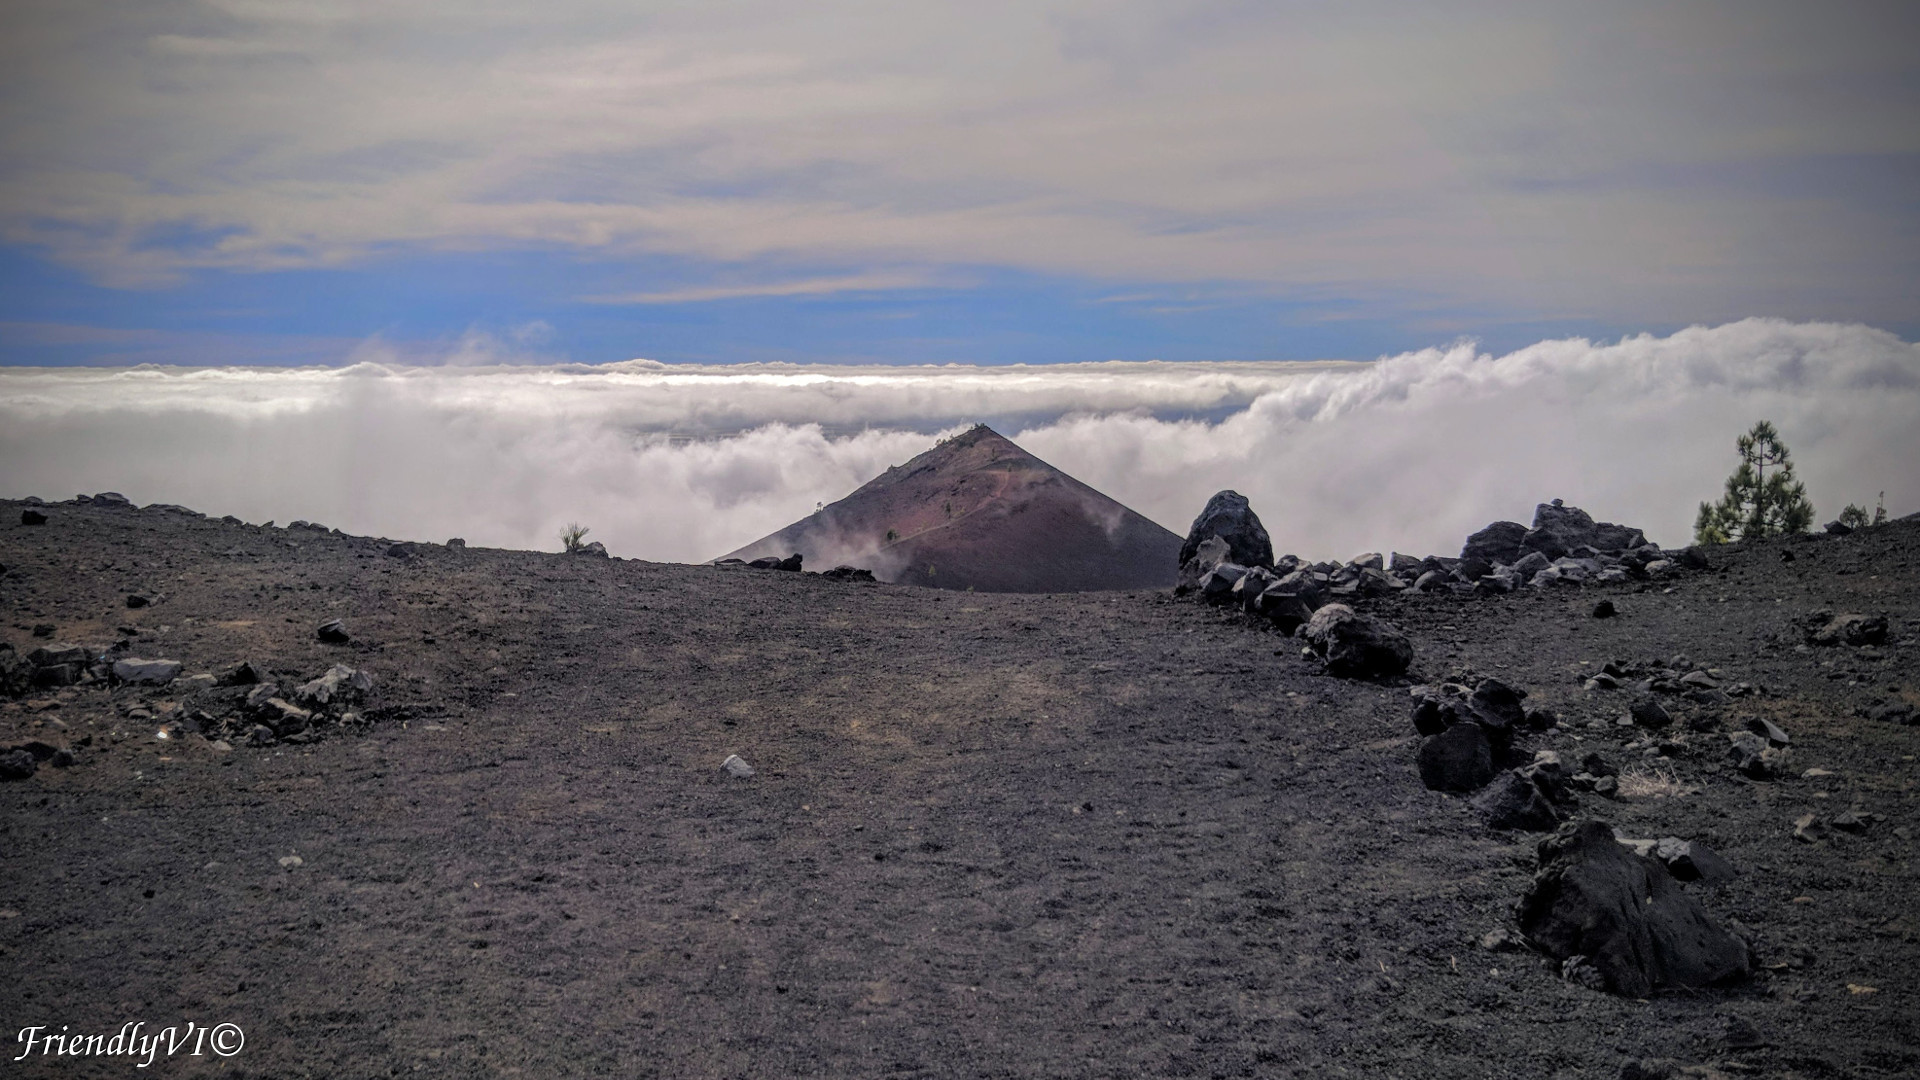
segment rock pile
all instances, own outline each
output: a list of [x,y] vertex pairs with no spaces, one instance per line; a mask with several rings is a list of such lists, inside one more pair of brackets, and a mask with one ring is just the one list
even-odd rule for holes
[[1208,604],[1237,607],[1249,614],[1270,620],[1283,634],[1301,633],[1308,641],[1308,653],[1324,661],[1332,674],[1355,678],[1387,678],[1405,673],[1414,655],[1406,635],[1389,624],[1336,601],[1381,595],[1394,589],[1376,554],[1349,564],[1306,564],[1292,554],[1274,560],[1269,536],[1244,497],[1228,489],[1211,497],[1183,543],[1176,595],[1193,595]]
[[1524,708],[1526,693],[1495,678],[1481,678],[1472,689],[1460,684],[1414,687],[1412,723],[1423,738],[1415,758],[1423,784],[1431,790],[1476,795],[1471,804],[1492,828],[1543,831],[1554,829],[1561,820],[1558,807],[1571,802],[1572,777],[1554,753],[1545,750],[1517,768],[1516,740],[1524,731],[1551,728],[1557,721],[1549,711]]
[[258,667],[242,662],[215,686],[194,691],[183,704],[183,710],[205,738],[242,742],[250,746],[270,746],[281,742],[304,743],[320,739],[328,730],[366,726],[368,719],[353,709],[368,701],[375,683],[367,672],[338,663],[316,678],[286,687],[264,680]]

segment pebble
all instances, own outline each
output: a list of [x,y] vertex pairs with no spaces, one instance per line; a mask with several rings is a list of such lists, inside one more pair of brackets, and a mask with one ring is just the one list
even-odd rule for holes
[[728,756],[721,764],[721,768],[730,775],[739,778],[751,777],[755,774],[756,770],[736,753]]

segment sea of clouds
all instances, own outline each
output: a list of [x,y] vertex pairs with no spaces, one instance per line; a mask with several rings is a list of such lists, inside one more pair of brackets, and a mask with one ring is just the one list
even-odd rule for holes
[[1687,542],[1698,502],[1716,497],[1735,463],[1734,437],[1763,417],[1780,427],[1822,522],[1852,501],[1870,506],[1882,490],[1894,515],[1920,510],[1920,347],[1868,326],[1754,319],[1614,342],[1549,340],[1497,357],[1464,342],[1360,363],[1096,364],[997,367],[691,366],[635,362],[601,366],[253,368],[0,369],[0,495],[57,499],[104,490],[253,521],[309,519],[364,535],[552,550],[565,523],[580,521],[617,556],[674,561],[707,560],[784,526],[931,446],[939,434],[986,421],[1037,455],[1181,534],[1212,492],[1231,487],[1249,496],[1282,551],[1340,559],[1368,549],[1454,554],[1467,533],[1494,519],[1530,520],[1535,503],[1558,497],[1673,546]]

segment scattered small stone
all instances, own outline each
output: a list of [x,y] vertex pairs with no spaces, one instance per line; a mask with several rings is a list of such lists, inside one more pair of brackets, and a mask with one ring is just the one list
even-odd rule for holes
[[1834,816],[1830,823],[1833,828],[1850,833],[1857,833],[1864,832],[1870,824],[1868,817],[1850,809]]
[[213,689],[218,685],[217,677],[208,673],[199,673],[181,680],[180,688],[183,692],[192,693]]
[[1765,739],[1751,732],[1742,731],[1729,735],[1729,755],[1736,769],[1753,779],[1771,779],[1785,774],[1790,759],[1788,750],[1770,745]]
[[278,864],[282,867],[289,870],[304,865],[304,859],[297,855],[289,855],[278,858]]
[[333,619],[320,624],[316,632],[318,638],[321,642],[331,644],[345,644],[351,642],[351,636],[343,620]]
[[1494,929],[1483,935],[1478,942],[1481,948],[1496,952],[1513,952],[1526,951],[1528,947],[1525,938],[1511,929],[1500,927]]
[[234,686],[257,685],[265,681],[264,672],[251,662],[243,661],[227,672],[220,680],[223,685]]
[[349,704],[362,700],[373,687],[372,678],[363,671],[341,664],[334,664],[324,675],[298,687],[294,693],[295,700],[312,705]]
[[255,724],[250,730],[245,741],[248,746],[255,747],[267,747],[275,744],[277,737],[272,728],[262,724]]
[[0,753],[0,780],[23,780],[31,778],[37,770],[38,762],[30,752],[24,749],[13,749]]
[[1619,688],[1619,681],[1611,675],[1604,672],[1595,675],[1585,681],[1584,688],[1588,690],[1610,690]]
[[850,565],[840,565],[822,573],[822,577],[828,580],[846,582],[875,582],[876,578],[870,570],[854,567]]
[[128,609],[139,609],[149,607],[152,602],[151,598],[144,595],[136,594],[128,594],[125,598],[125,604]]
[[1738,873],[1731,863],[1707,846],[1697,841],[1685,841],[1672,836],[1660,840],[1656,846],[1654,854],[1677,880],[1687,882],[1696,881],[1709,885],[1719,884],[1732,879]]
[[1664,729],[1672,725],[1672,717],[1657,701],[1649,697],[1637,700],[1630,707],[1630,714],[1633,724],[1642,727],[1657,730]]
[[1802,773],[1802,779],[1813,780],[1821,779],[1831,777],[1837,775],[1833,771],[1817,767],[1808,769]]
[[52,624],[43,624],[34,624],[31,633],[33,638],[48,639],[52,638],[57,628]]
[[1754,717],[1747,721],[1747,730],[1766,739],[1772,746],[1781,747],[1789,745],[1792,741],[1786,732],[1770,721],[1763,718]]
[[1809,638],[1812,644],[1829,646],[1843,644],[1850,646],[1885,645],[1889,623],[1884,615],[1843,614],[1832,617],[1810,633]]
[[44,526],[48,520],[46,515],[40,511],[32,509],[26,509],[22,511],[20,521],[23,526]]
[[1795,820],[1793,832],[1794,839],[1811,844],[1822,842],[1830,837],[1829,825],[1817,815],[1809,813]]
[[757,771],[737,754],[731,754],[721,762],[721,768],[730,775],[737,778],[744,778],[754,776]]
[[1729,1015],[1726,1020],[1720,1041],[1729,1049],[1738,1050],[1751,1050],[1765,1048],[1771,1044],[1767,1037],[1750,1021],[1737,1015]]
[[1619,614],[1612,600],[1602,600],[1595,605],[1592,611],[1592,617],[1598,619],[1609,619]]
[[121,684],[163,686],[170,683],[180,675],[184,665],[179,661],[159,659],[145,659],[129,657],[114,662],[111,667],[112,677]]

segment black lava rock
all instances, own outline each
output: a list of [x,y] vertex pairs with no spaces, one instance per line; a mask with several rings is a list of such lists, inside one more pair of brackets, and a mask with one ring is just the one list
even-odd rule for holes
[[1585,821],[1540,842],[1540,868],[1517,908],[1519,926],[1536,948],[1558,961],[1582,956],[1602,977],[1608,990],[1629,997],[1645,997],[1657,989],[1706,987],[1747,977],[1753,964],[1747,944],[1717,924],[1657,860],[1640,857],[1616,841],[1612,829],[1601,821]]
[[1540,832],[1550,831],[1559,825],[1560,820],[1546,792],[1524,771],[1516,769],[1499,774],[1471,803],[1491,828]]
[[1241,566],[1272,568],[1274,561],[1271,539],[1246,498],[1233,490],[1223,490],[1213,495],[1193,523],[1179,553],[1179,562],[1183,567],[1195,556],[1202,542],[1211,537],[1218,537],[1228,545],[1228,558]]
[[1328,604],[1316,611],[1302,632],[1311,647],[1324,661],[1329,672],[1337,676],[1356,678],[1383,678],[1403,674],[1413,659],[1413,648],[1407,636],[1384,621],[1358,613],[1344,604]]
[[1495,775],[1493,750],[1483,728],[1473,723],[1457,723],[1423,741],[1418,752],[1418,767],[1423,784],[1430,790],[1457,792],[1472,792],[1484,787]]

